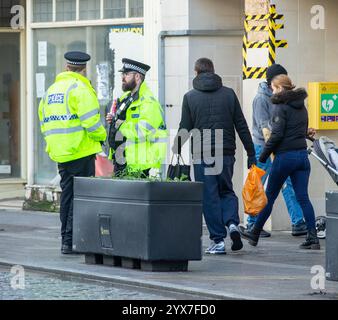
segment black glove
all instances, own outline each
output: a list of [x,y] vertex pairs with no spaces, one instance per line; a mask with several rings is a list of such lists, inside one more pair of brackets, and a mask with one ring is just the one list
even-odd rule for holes
[[248,157],[247,163],[248,169],[250,169],[252,165],[257,165],[257,161],[255,156],[248,156]]
[[262,153],[261,153],[258,161],[262,163],[266,163],[266,162],[268,159],[270,155],[270,153],[265,152],[265,151],[264,149]]

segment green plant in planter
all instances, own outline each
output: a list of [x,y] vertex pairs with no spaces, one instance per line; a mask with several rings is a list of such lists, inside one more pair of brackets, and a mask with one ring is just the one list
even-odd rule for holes
[[168,178],[164,181],[173,182],[180,182],[189,181],[188,176],[184,174],[181,174],[183,175],[179,178],[172,179]]
[[125,169],[119,172],[115,175],[113,175],[113,179],[117,179],[132,180],[142,180],[147,179],[147,177],[144,173],[144,172],[140,170],[138,171],[133,171],[129,169],[126,167]]
[[136,171],[129,170],[127,166],[125,169],[121,171],[117,174],[112,176],[113,179],[132,180],[144,180],[154,182],[180,182],[189,181],[188,176],[183,174],[180,178],[170,179],[171,178],[162,179],[161,176],[151,176],[153,177],[146,176],[142,170]]

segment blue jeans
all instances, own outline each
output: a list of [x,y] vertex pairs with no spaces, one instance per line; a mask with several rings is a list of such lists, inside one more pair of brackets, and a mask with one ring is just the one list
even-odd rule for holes
[[[290,177],[288,177],[282,188],[282,192],[286,206],[287,206],[288,213],[290,217],[292,225],[296,225],[303,221],[303,212],[297,200],[292,184]],[[264,184],[271,170],[272,163],[269,157],[266,163],[258,162],[257,166],[267,172],[262,178],[263,185]],[[256,159],[258,160],[262,152],[264,147],[260,145],[255,145]],[[257,221],[257,216],[253,217],[249,215],[247,222],[249,227],[253,225]]]
[[195,181],[204,182],[203,193],[203,213],[210,235],[210,239],[217,243],[223,240],[227,235],[225,226],[229,226],[232,224],[239,225],[238,204],[238,199],[233,189],[232,179],[233,175],[235,160],[235,156],[223,156],[223,165],[222,172],[218,175],[205,175],[205,168],[212,167],[203,162],[200,164],[194,164]]
[[288,177],[290,177],[293,185],[297,200],[301,207],[304,214],[305,221],[307,225],[308,230],[315,229],[315,216],[313,208],[308,195],[308,186],[310,173],[311,169],[309,160],[307,150],[302,150],[298,151],[292,151],[279,154],[276,156],[271,168],[266,194],[268,199],[268,204],[258,216],[255,225],[258,229],[262,229],[265,223],[271,214],[274,203],[283,185]]

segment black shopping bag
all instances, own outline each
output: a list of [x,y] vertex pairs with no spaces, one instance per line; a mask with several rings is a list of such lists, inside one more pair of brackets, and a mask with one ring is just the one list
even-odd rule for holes
[[190,165],[185,165],[184,161],[181,155],[177,154],[177,164],[173,165],[174,154],[171,161],[171,163],[168,168],[167,174],[167,178],[173,180],[177,179],[179,180],[181,179],[191,181],[190,172]]

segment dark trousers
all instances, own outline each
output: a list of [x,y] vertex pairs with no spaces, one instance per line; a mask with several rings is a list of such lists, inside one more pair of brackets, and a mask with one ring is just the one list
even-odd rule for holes
[[270,173],[266,193],[268,200],[268,204],[258,216],[255,226],[260,229],[262,228],[271,214],[274,203],[283,185],[288,177],[290,176],[296,197],[299,204],[302,209],[303,213],[308,229],[315,229],[315,216],[313,207],[309,199],[308,190],[309,177],[311,169],[307,151],[305,150],[301,150],[299,151],[292,151],[279,154],[274,159]]
[[204,191],[203,200],[203,210],[204,216],[210,235],[210,239],[217,243],[223,240],[227,236],[225,226],[229,226],[232,224],[239,225],[238,206],[238,199],[233,189],[232,179],[233,175],[235,160],[235,156],[223,156],[223,167],[221,173],[217,175],[210,175],[205,174],[205,168],[213,167],[203,162],[200,164],[194,164],[195,181],[204,182],[203,193]]
[[59,172],[61,179],[60,185],[61,187],[60,212],[61,228],[62,244],[72,246],[73,226],[73,200],[74,196],[73,189],[73,181],[75,176],[84,177],[88,177],[95,176],[95,154],[87,157],[79,159],[65,163],[58,163]]

